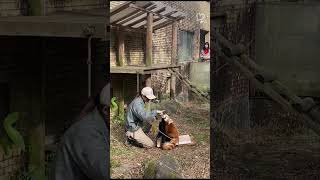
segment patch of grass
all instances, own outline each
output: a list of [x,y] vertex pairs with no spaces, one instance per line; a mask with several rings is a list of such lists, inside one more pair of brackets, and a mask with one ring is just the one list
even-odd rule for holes
[[203,142],[208,143],[209,141],[210,135],[202,133],[192,133],[192,135],[196,141],[197,142]]
[[121,165],[119,161],[112,159],[111,160],[111,164],[110,162],[111,168],[121,167],[119,166]]
[[117,125],[124,126],[125,124],[125,117],[124,119],[125,115],[126,114],[122,115],[118,115],[112,118],[111,121],[115,124],[119,124]]
[[110,153],[112,157],[121,156],[130,156],[132,153],[133,152],[129,150],[125,147],[122,147],[112,146],[111,147]]

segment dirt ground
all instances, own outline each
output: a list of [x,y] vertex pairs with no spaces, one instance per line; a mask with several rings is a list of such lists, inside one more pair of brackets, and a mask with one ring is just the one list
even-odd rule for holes
[[118,124],[111,122],[111,149],[110,153],[111,165],[111,178],[143,178],[144,165],[151,160],[156,160],[162,155],[168,154],[173,156],[177,161],[180,167],[179,171],[184,178],[210,178],[210,131],[209,108],[209,104],[188,103],[184,104],[176,104],[167,102],[167,105],[163,104],[159,106],[168,111],[170,116],[174,119],[181,135],[188,134],[195,140],[196,144],[192,146],[188,145],[182,145],[170,151],[166,151],[156,147],[148,150],[137,147],[128,147],[124,145],[124,127]]
[[320,179],[320,137],[306,130],[302,133],[289,135],[280,135],[270,128],[255,128],[255,129],[239,131],[229,130],[219,131],[216,128],[212,135],[220,138],[214,140],[215,151],[214,152],[214,161],[212,161],[213,172],[211,173],[218,179],[232,178],[251,179]]

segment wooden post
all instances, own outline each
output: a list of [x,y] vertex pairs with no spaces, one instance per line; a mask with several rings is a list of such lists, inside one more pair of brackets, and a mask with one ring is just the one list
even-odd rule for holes
[[148,67],[152,65],[152,37],[153,21],[153,15],[152,13],[148,13],[147,20],[147,27],[146,44],[146,66]]
[[[28,168],[37,170],[32,173],[32,176],[38,179],[43,179],[45,175],[44,170],[45,172],[45,128],[46,106],[45,108],[46,102],[46,65],[47,67],[46,60],[46,50],[45,41],[44,39],[40,41],[41,43],[41,50],[42,54],[40,56],[41,60],[41,71],[36,72],[42,75],[38,78],[34,78],[30,80],[32,91],[32,101],[31,105],[32,109],[32,118],[30,123],[29,121],[29,126],[28,131],[29,129],[28,137],[29,145],[30,145],[28,153],[29,153],[29,164]],[[33,74],[33,78],[39,76],[38,74]]]
[[124,66],[125,59],[124,40],[124,34],[123,34],[124,32],[117,31],[119,32],[117,32],[117,36],[118,54],[117,52],[118,56],[117,61],[119,66]]
[[28,14],[34,16],[41,16],[45,14],[45,5],[44,0],[29,0],[28,3],[29,5]]
[[203,47],[200,47],[200,29],[197,29],[195,32],[194,36],[193,40],[194,38],[194,44],[193,42],[194,47],[193,45],[194,49],[193,56],[194,60],[200,59],[199,58],[200,56],[199,55],[200,49]]
[[140,76],[138,70],[137,73],[137,82],[136,80],[137,86],[137,94],[141,93],[140,92]]
[[[172,25],[172,48],[171,63],[172,65],[176,65],[177,63],[177,30],[177,22],[174,22]],[[171,74],[170,91],[170,99],[174,99],[175,98],[176,90],[176,77],[172,74]]]
[[121,92],[119,97],[118,112],[119,118],[120,116],[123,121],[124,119],[124,104],[125,88],[126,90],[125,86],[126,82],[125,84],[125,79],[123,78],[125,78],[124,76],[121,80],[121,86],[120,84],[121,90]]

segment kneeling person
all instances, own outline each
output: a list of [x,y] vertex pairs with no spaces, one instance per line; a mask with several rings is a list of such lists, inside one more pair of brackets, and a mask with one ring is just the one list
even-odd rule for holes
[[153,93],[153,91],[151,87],[146,87],[141,90],[141,91],[140,95],[135,98],[129,105],[127,110],[126,119],[126,137],[145,147],[150,148],[150,147],[154,147],[154,142],[144,133],[147,133],[142,130],[143,123],[147,123],[151,124],[154,121],[157,114],[161,114],[163,111],[158,110],[154,110],[150,112],[145,111],[144,104],[156,98]]

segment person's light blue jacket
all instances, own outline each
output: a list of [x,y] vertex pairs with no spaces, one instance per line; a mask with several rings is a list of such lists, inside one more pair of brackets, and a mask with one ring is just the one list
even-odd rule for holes
[[142,127],[143,122],[152,122],[156,116],[157,115],[157,111],[155,110],[149,112],[145,111],[144,105],[145,106],[143,99],[142,100],[141,96],[138,96],[129,104],[126,115],[126,130],[129,131],[133,132],[139,129],[139,127]]

